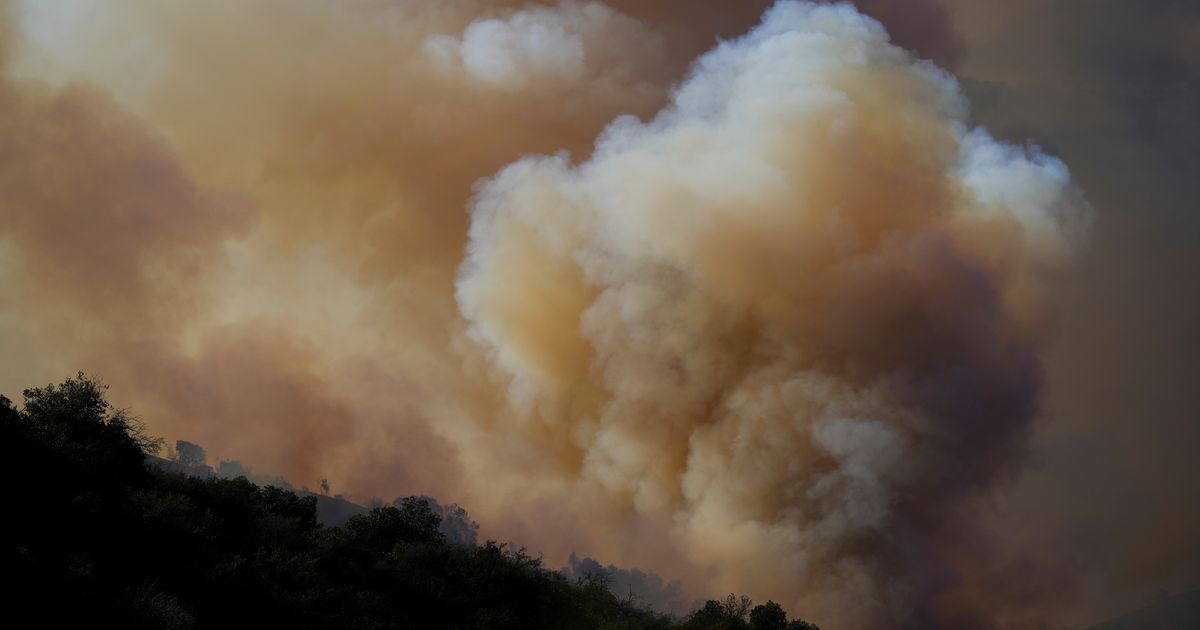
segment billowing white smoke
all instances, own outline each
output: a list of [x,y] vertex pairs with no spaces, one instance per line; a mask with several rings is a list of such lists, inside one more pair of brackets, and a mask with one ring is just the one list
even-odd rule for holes
[[[540,475],[570,479],[564,487],[596,491],[637,513],[671,513],[674,538],[690,561],[713,572],[713,592],[743,591],[784,601],[805,616],[853,628],[946,619],[954,605],[937,598],[961,561],[965,504],[988,489],[1020,456],[1041,381],[1037,352],[1047,329],[1051,285],[1086,227],[1087,209],[1062,163],[1035,150],[1003,145],[967,124],[967,107],[952,77],[890,44],[883,27],[848,6],[780,1],[754,31],[703,56],[666,109],[648,123],[625,117],[611,123],[588,160],[574,165],[567,155],[522,158],[482,185],[473,204],[469,251],[456,292],[462,313],[508,388],[506,408],[478,421],[520,454],[469,452],[484,458],[523,460],[520,466],[492,465],[534,488]],[[471,38],[504,35],[521,25],[512,23],[465,36],[462,55],[468,70]]]
[[[619,112],[646,114],[660,106],[685,54],[758,4],[717,0],[549,2],[515,0],[337,3],[309,0],[69,3],[69,11],[32,0],[21,5],[53,24],[42,47],[93,88],[58,88],[9,76],[45,70],[29,50],[0,65],[1,144],[19,168],[0,184],[11,203],[0,208],[6,262],[1,337],[35,360],[0,367],[0,380],[43,383],[76,366],[101,371],[161,435],[188,438],[304,484],[326,476],[358,496],[430,493],[462,501],[494,535],[564,559],[571,549],[682,580],[690,597],[742,592],[832,627],[967,626],[960,615],[1001,607],[951,585],[987,577],[969,510],[1020,457],[1041,382],[1038,357],[1053,311],[1049,298],[1087,218],[1062,164],[1033,150],[1002,145],[967,124],[966,106],[952,78],[889,44],[882,28],[850,7],[780,1],[757,30],[702,57],[657,119],[613,121],[589,158],[530,157],[494,173],[521,155],[585,146]],[[931,2],[863,2],[900,22],[929,23]],[[474,196],[468,257],[454,286],[472,181],[491,174]]]
[[[589,81],[624,84],[623,89],[632,88],[627,83],[638,74],[639,62],[662,54],[660,39],[643,24],[599,2],[568,2],[554,6],[533,6],[512,13],[504,18],[488,18],[472,22],[460,36],[439,35],[428,38],[424,44],[424,52],[437,69],[449,76],[460,73],[469,80],[510,91],[542,91],[577,87]],[[614,38],[623,42],[634,42],[634,46],[615,47],[608,44]]]

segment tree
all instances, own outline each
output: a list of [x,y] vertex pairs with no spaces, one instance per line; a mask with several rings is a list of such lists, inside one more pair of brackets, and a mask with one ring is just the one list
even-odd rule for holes
[[[476,546],[479,527],[478,523],[470,519],[469,515],[465,509],[453,503],[443,506],[434,497],[420,496],[416,499],[425,501],[433,512],[439,515],[441,520],[439,529],[447,541],[457,544],[469,546]],[[405,499],[397,499],[392,505],[400,506]]]
[[193,467],[204,467],[206,464],[206,454],[204,449],[197,444],[188,441],[180,440],[175,441],[175,460],[184,466]]
[[753,603],[751,599],[745,595],[737,596],[731,592],[726,598],[723,604],[724,609],[729,617],[740,619],[744,620],[749,612]]
[[76,465],[93,472],[117,474],[123,478],[144,472],[144,456],[159,451],[162,440],[148,436],[143,424],[124,410],[115,408],[104,398],[107,387],[98,380],[80,373],[58,385],[27,389],[23,392],[24,404],[20,414],[38,440],[57,451]]
[[398,501],[398,505],[377,507],[364,514],[356,515],[348,520],[345,527],[354,537],[367,547],[380,552],[389,551],[396,543],[415,542],[441,542],[443,537],[439,530],[440,516],[433,511],[427,502],[417,497],[407,497]]
[[753,602],[745,596],[738,597],[731,593],[723,601],[713,600],[708,600],[702,608],[693,613],[683,627],[689,630],[742,630],[748,628],[746,616]]
[[402,521],[405,527],[405,536],[411,540],[440,540],[443,536],[440,531],[441,517],[424,497],[409,496],[400,500],[398,507]]
[[750,626],[753,630],[788,630],[788,623],[787,614],[779,604],[770,600],[765,604],[755,606],[751,611],[749,616]]
[[788,620],[787,615],[783,608],[777,603],[769,600],[767,603],[754,607],[749,616],[751,630],[819,630],[818,626],[809,622],[801,620]]

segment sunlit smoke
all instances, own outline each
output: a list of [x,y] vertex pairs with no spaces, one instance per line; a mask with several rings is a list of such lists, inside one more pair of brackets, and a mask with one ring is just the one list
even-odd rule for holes
[[0,366],[0,384],[14,390],[80,367],[102,374],[157,433],[199,441],[216,457],[239,459],[303,486],[327,478],[356,498],[426,493],[468,506],[489,536],[515,538],[564,562],[572,550],[680,579],[692,598],[736,591],[786,602],[797,614],[839,628],[943,622],[987,614],[954,597],[955,577],[973,571],[962,551],[976,535],[968,506],[1019,465],[1041,385],[1039,358],[1054,313],[1053,288],[1086,230],[1087,209],[1062,163],[1037,149],[1003,145],[972,125],[954,78],[922,57],[953,64],[958,45],[935,3],[865,2],[915,54],[892,44],[885,26],[845,4],[777,3],[754,30],[694,60],[690,56],[742,31],[764,3],[681,2],[329,2],[282,0],[169,2],[21,4],[28,42],[6,32],[0,132],[0,220],[0,341],[32,357]]
[[[1041,380],[1037,349],[1045,333],[1048,287],[1081,235],[1087,215],[1062,163],[1035,150],[1005,146],[966,125],[965,105],[951,77],[890,44],[881,26],[848,7],[782,2],[748,35],[706,54],[663,112],[647,123],[622,117],[607,128],[590,159],[575,166],[566,155],[528,158],[507,167],[482,187],[473,205],[472,239],[457,294],[471,332],[507,379],[507,411],[486,421],[487,431],[516,435],[540,458],[517,487],[535,487],[541,475],[598,488],[639,512],[672,511],[675,537],[693,563],[714,569],[713,591],[751,589],[858,628],[931,615],[945,575],[957,508],[1019,460]],[[497,470],[513,470],[502,449],[469,448]]]

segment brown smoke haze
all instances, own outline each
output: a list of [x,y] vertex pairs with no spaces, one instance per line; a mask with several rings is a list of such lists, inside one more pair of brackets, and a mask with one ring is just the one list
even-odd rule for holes
[[[1122,469],[1084,463],[1080,441],[1109,426],[1101,450],[1152,432],[1122,429],[1119,403],[1101,420],[1083,382],[1098,377],[1096,337],[1141,317],[1106,314],[1110,328],[1073,327],[1073,314],[1099,307],[1103,270],[1149,246],[1120,239],[1118,209],[1140,197],[1104,180],[1106,161],[1151,128],[1129,129],[1097,156],[1086,143],[1143,104],[1087,105],[1054,81],[1056,67],[1100,94],[1111,79],[1061,61],[1095,43],[1044,37],[1046,66],[1013,58],[1013,29],[1065,30],[1072,2],[1016,2],[1002,11],[963,0],[845,4],[752,1],[216,0],[205,2],[34,0],[3,3],[0,130],[0,392],[12,393],[83,369],[102,376],[156,434],[199,442],[211,453],[305,485],[323,478],[354,499],[426,493],[468,507],[488,536],[526,544],[560,566],[572,551],[681,580],[691,597],[737,592],[775,601],[828,628],[1055,627],[1093,620],[1103,598],[1168,577],[1191,579],[1167,557],[1194,546],[1195,516],[1167,534],[1129,516],[1086,544],[1162,545],[1081,564],[1090,547],[1069,540],[1103,509],[1077,495],[1097,479],[1123,476]],[[1190,490],[1171,481],[1192,468],[1174,466],[1125,483],[1132,498],[1144,482],[1168,500]],[[1195,117],[1164,107],[1162,118],[1196,136]],[[1124,18],[1108,4],[1088,32]],[[1180,143],[1171,169],[1196,156]],[[1125,582],[1099,578],[1123,562]],[[1128,39],[1142,46],[1158,21]]]
[[1001,4],[955,1],[958,26],[973,49],[959,71],[979,119],[1000,136],[1016,140],[1034,137],[1065,160],[1096,210],[1092,238],[1062,294],[1059,331],[1047,351],[1047,393],[1027,472],[1000,509],[1006,518],[996,523],[1017,548],[1038,549],[1058,570],[1033,582],[1072,586],[1077,601],[1072,623],[1081,626],[1147,604],[1158,590],[1174,592],[1200,587],[1200,476],[1196,468],[1195,444],[1200,444],[1200,393],[1196,357],[1200,299],[1198,240],[1200,236],[1200,177],[1200,5],[1185,0],[1119,1],[1033,0]]

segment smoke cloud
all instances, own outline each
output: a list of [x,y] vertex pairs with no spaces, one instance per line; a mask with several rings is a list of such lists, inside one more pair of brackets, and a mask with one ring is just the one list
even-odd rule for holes
[[589,160],[573,166],[566,155],[528,158],[506,168],[482,187],[473,205],[472,239],[457,290],[470,331],[508,380],[509,413],[487,429],[521,437],[544,461],[532,475],[548,474],[601,488],[639,511],[671,510],[675,534],[689,560],[714,570],[715,591],[743,589],[791,602],[817,619],[837,618],[849,628],[929,615],[949,567],[942,542],[961,526],[955,511],[1019,460],[1041,381],[1036,349],[1046,330],[1049,284],[1069,258],[1086,222],[1086,209],[1061,163],[1034,150],[1003,145],[966,124],[964,103],[952,78],[889,44],[883,28],[849,7],[780,3],[754,31],[703,56],[665,110],[648,123],[622,117],[606,130]]
[[835,628],[981,626],[1008,600],[978,601],[956,586],[989,561],[977,509],[1021,467],[1042,384],[1041,354],[1051,330],[1056,286],[1087,232],[1088,209],[1063,163],[1036,148],[1005,145],[973,125],[950,69],[962,55],[948,15],[937,3],[863,2],[868,18],[849,4],[744,2],[316,2],[88,2],[14,4],[23,32],[4,36],[11,48],[2,85],[0,276],[12,292],[0,304],[0,341],[35,358],[0,364],[0,385],[13,390],[81,368],[102,374],[157,433],[198,441],[213,454],[304,485],[325,478],[354,499],[426,493],[467,506],[489,536],[515,540],[564,563],[572,550],[679,579],[689,598],[737,591],[783,602],[798,615]]
[[1159,591],[1175,593],[1200,587],[1200,541],[1191,533],[1200,529],[1200,475],[1195,474],[1194,444],[1200,441],[1200,391],[1191,385],[1200,376],[1195,359],[1200,289],[1194,279],[1200,256],[1193,244],[1200,236],[1200,219],[1195,201],[1200,194],[1200,128],[1193,104],[1200,101],[1200,4],[1178,0],[1156,0],[1140,3],[1045,0],[1004,4],[956,1],[958,23],[972,48],[959,71],[977,117],[999,136],[1019,139],[1033,136],[1066,160],[1095,208],[1096,221],[1089,244],[1061,298],[1061,329],[1046,352],[1047,390],[1030,466],[998,511],[1005,517],[996,524],[1008,548],[1032,550],[1043,559],[1045,575],[1035,578],[1028,567],[1013,566],[1008,583],[1022,590],[1060,593],[1053,597],[1029,597],[1039,610],[1015,627],[1031,627],[1048,606],[1067,610],[1060,627],[1086,627],[1157,601]]

